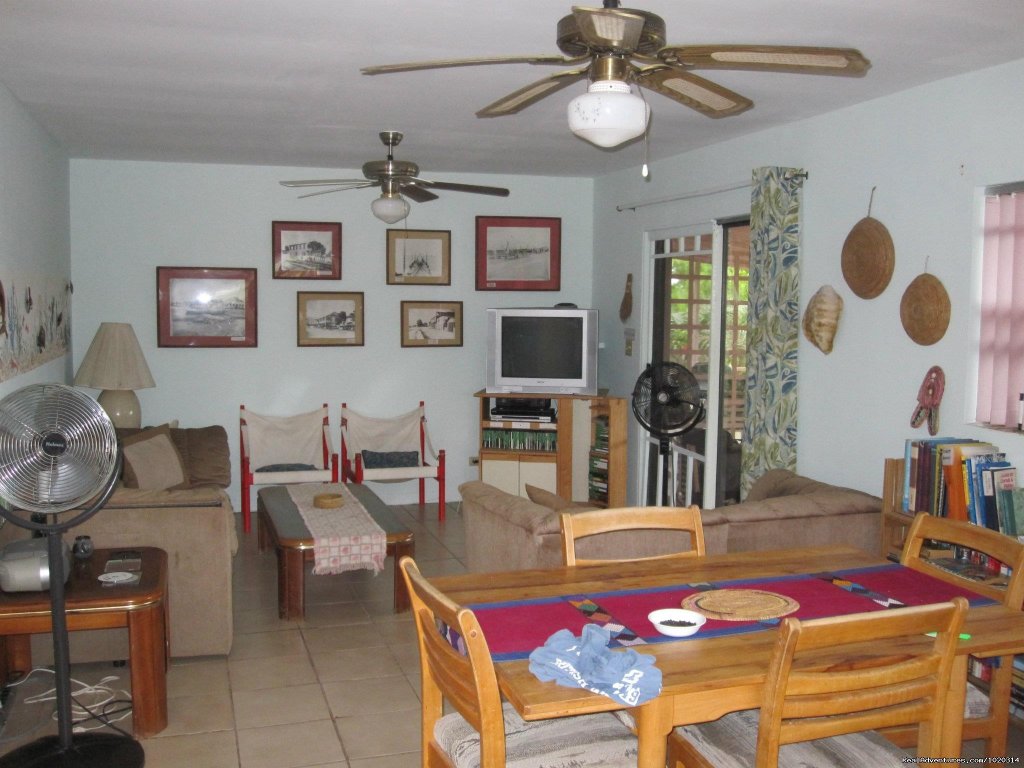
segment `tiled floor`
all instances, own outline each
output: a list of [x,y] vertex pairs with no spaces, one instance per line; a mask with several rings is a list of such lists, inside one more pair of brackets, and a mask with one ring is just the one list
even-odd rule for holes
[[[367,571],[307,579],[305,621],[285,621],[278,619],[276,595],[276,561],[272,553],[258,554],[255,533],[239,535],[239,552],[234,565],[234,642],[230,656],[175,660],[168,675],[169,725],[160,735],[143,741],[147,768],[343,768],[419,768],[419,735],[418,662],[413,626],[408,614],[393,614],[391,560],[376,578]],[[407,518],[416,538],[416,560],[427,575],[463,571],[463,524],[456,504],[450,504],[446,523],[437,522],[435,505],[422,513],[416,504],[394,508]],[[52,675],[36,675],[17,691],[7,726],[0,733],[0,755],[57,727],[48,719],[53,705],[23,703],[27,697],[52,685]],[[115,687],[129,687],[127,668],[93,665],[74,665],[72,678],[92,683],[109,674],[119,675]],[[130,731],[130,718],[118,724]]]
[[[147,768],[419,768],[418,661],[410,615],[393,615],[390,566],[376,578],[364,571],[344,576],[312,577],[307,580],[307,617],[299,623],[277,618],[275,558],[271,553],[257,554],[255,534],[239,533],[240,549],[234,565],[235,640],[230,656],[175,661],[169,674],[169,726],[161,735],[143,741]],[[407,518],[416,535],[416,558],[426,575],[464,571],[463,523],[456,505],[449,505],[448,522],[441,524],[414,505],[395,508]],[[53,706],[26,703],[27,697],[52,685],[52,676],[37,673],[16,692],[7,725],[0,734],[0,754],[56,728],[49,716]],[[113,687],[129,687],[127,668],[76,664],[72,677],[94,684],[106,675],[119,675]],[[1024,756],[1024,733],[1014,725],[1010,735],[1010,756]],[[970,744],[965,756],[980,756],[979,744]],[[119,724],[130,731],[130,718]]]

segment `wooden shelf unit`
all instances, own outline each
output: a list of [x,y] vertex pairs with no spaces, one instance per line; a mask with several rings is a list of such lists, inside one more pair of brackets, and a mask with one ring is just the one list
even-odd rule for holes
[[[479,401],[480,424],[479,455],[480,479],[516,495],[526,495],[525,485],[530,484],[575,501],[590,501],[591,459],[598,455],[607,460],[607,499],[600,504],[615,507],[625,506],[627,473],[626,399],[606,396],[550,396],[556,415],[551,422],[491,418],[491,401],[496,398],[531,399],[545,396],[533,394],[498,394],[481,391],[474,394]],[[601,431],[601,424],[607,425],[607,452],[594,450],[595,435]]]

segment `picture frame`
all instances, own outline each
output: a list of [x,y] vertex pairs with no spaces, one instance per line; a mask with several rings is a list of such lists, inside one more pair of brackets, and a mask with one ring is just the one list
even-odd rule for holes
[[463,301],[402,301],[400,309],[401,347],[463,347]]
[[156,270],[157,282],[157,311],[158,347],[257,347],[257,269],[251,268],[180,267],[158,266]]
[[272,278],[277,279],[341,280],[342,223],[329,222],[272,221]]
[[364,292],[303,292],[297,293],[297,347],[339,346],[364,346]]
[[551,217],[476,216],[476,290],[515,291],[543,291],[560,289],[561,218]]
[[386,233],[387,273],[387,285],[451,285],[451,230],[422,230],[388,229]]

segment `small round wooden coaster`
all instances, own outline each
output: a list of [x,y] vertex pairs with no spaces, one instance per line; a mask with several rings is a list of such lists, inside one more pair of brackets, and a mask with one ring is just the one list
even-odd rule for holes
[[342,494],[338,493],[322,493],[314,496],[313,502],[315,507],[320,508],[338,508],[344,505],[344,498]]
[[756,621],[782,617],[799,609],[799,603],[791,598],[777,593],[762,590],[746,589],[720,589],[696,593],[687,597],[681,601],[681,607],[699,612],[713,619],[729,621]]

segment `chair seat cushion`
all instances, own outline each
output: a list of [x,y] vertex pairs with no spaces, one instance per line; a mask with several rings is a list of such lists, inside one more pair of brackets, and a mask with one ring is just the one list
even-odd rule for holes
[[[908,753],[904,752],[876,732],[869,731],[785,745],[780,748],[778,768],[805,768],[810,765],[819,768],[858,768],[888,766],[905,768]],[[759,710],[746,710],[726,715],[713,722],[677,728],[673,737],[683,736],[711,763],[720,768],[751,768],[755,763]]]
[[418,451],[397,451],[383,452],[362,450],[363,467],[367,469],[377,469],[407,467],[417,467],[420,463]]
[[[609,713],[525,722],[507,702],[503,707],[504,725],[506,737],[506,767],[511,768],[585,768],[589,766],[608,768],[619,766],[635,768],[637,761],[637,740],[630,730]],[[434,740],[458,768],[480,768],[480,735],[457,713],[444,716],[437,721],[434,728]]]
[[322,467],[317,467],[309,464],[301,463],[281,463],[267,465],[260,467],[254,471],[258,473],[291,472],[317,470],[322,469]]

